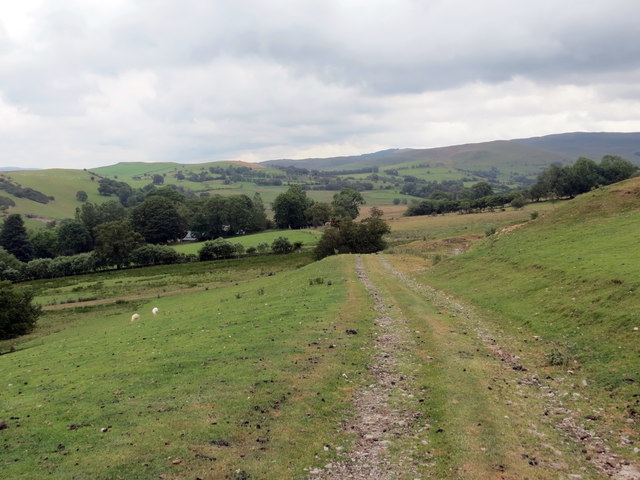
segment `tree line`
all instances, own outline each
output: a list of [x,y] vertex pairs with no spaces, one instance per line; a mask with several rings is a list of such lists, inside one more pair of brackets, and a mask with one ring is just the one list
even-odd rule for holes
[[258,193],[252,199],[245,195],[222,197],[217,196],[187,200],[183,194],[170,186],[151,189],[140,204],[132,208],[126,208],[118,201],[108,201],[102,204],[84,203],[77,208],[74,219],[67,219],[43,229],[27,234],[22,217],[18,214],[11,214],[5,220],[0,231],[0,246],[22,263],[36,262],[27,269],[27,278],[42,278],[37,271],[48,271],[52,277],[89,271],[104,265],[114,265],[121,267],[129,263],[146,264],[152,256],[154,263],[174,263],[182,260],[169,252],[170,248],[162,249],[162,245],[181,240],[189,230],[194,231],[196,239],[202,240],[262,231],[271,225],[266,215],[266,210]]
[[529,190],[530,198],[537,201],[543,198],[570,198],[576,195],[587,192],[594,188],[618,182],[632,177],[638,173],[638,167],[619,156],[611,155],[605,155],[599,163],[584,157],[579,158],[573,165],[562,166],[558,165],[552,165],[543,171],[538,177],[537,181]]
[[402,193],[428,196],[426,200],[415,202],[408,206],[404,214],[408,216],[439,214],[455,212],[470,213],[509,206],[520,209],[529,201],[539,201],[543,199],[570,198],[595,188],[624,180],[637,174],[638,167],[618,156],[605,155],[599,163],[582,156],[571,165],[552,165],[541,172],[533,185],[527,189],[516,189],[500,193],[494,193],[492,185],[486,182],[479,182],[469,188],[462,187],[460,181],[430,182],[419,185],[414,183],[404,185]]

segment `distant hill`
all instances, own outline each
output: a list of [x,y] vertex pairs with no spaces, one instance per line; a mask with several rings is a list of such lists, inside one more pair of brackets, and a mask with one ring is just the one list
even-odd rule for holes
[[262,162],[262,164],[271,166],[278,165],[320,170],[350,170],[368,167],[378,167],[410,164],[428,163],[432,166],[440,166],[450,168],[471,169],[495,167],[499,169],[506,168],[510,170],[515,168],[527,173],[533,167],[540,169],[553,163],[570,163],[581,156],[586,156],[597,161],[607,154],[619,155],[636,164],[640,164],[640,133],[565,133],[539,137],[477,143],[425,149],[392,149],[364,155],[323,158],[313,158],[298,160],[285,159]]
[[640,133],[595,133],[577,132],[571,133],[559,134],[530,138],[511,140],[514,142],[562,154],[569,155],[574,158],[582,156],[595,160],[599,160],[606,154],[618,155],[636,164],[640,164]]
[[11,166],[3,167],[0,166],[0,171],[6,172],[13,171],[33,170],[40,170],[36,168],[27,168],[15,167]]
[[424,149],[401,149],[387,150],[366,155],[325,158],[314,158],[299,160],[284,159],[261,162],[264,166],[292,166],[303,168],[321,170],[350,170],[368,167],[379,167],[408,166],[428,163],[432,167],[460,168],[464,169],[468,167],[475,168],[505,167],[510,168],[521,166],[528,170],[532,167],[542,168],[555,162],[566,163],[572,160],[573,156],[560,152],[555,152],[522,143],[507,141],[493,141],[488,142]]
[[[426,149],[390,149],[361,155],[297,160],[285,159],[254,163],[231,161],[211,162],[198,164],[129,162],[81,170],[0,168],[8,181],[37,191],[50,200],[45,204],[16,196],[0,188],[0,196],[8,198],[5,202],[14,205],[0,212],[0,217],[14,212],[25,215],[30,228],[42,227],[46,221],[73,217],[76,208],[82,204],[75,197],[79,190],[86,191],[90,202],[103,202],[116,198],[100,196],[98,190],[100,178],[105,177],[125,182],[135,189],[146,187],[160,176],[162,184],[183,187],[196,196],[206,195],[259,194],[267,206],[291,183],[306,184],[311,199],[329,202],[336,190],[346,183],[362,191],[368,205],[387,205],[396,200],[418,198],[401,193],[404,182],[463,182],[466,187],[480,181],[488,181],[504,189],[525,187],[533,183],[540,172],[553,163],[568,164],[583,155],[598,161],[604,154],[616,154],[640,165],[640,133],[570,133],[534,138],[485,142]],[[335,172],[332,180],[326,175],[316,176],[278,170],[274,166],[294,166],[302,169]]]

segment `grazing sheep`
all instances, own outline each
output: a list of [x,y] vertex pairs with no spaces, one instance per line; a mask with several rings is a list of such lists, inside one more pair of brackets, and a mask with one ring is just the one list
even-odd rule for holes
[[139,319],[140,317],[140,315],[136,313],[134,313],[131,318],[131,320],[132,322]]
[[154,316],[157,315],[158,311],[159,311],[157,307],[155,307],[152,309],[152,313]]

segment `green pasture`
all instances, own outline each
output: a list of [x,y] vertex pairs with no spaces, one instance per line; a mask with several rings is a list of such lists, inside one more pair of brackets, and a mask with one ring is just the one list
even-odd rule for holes
[[[67,325],[64,329],[23,342],[14,353],[0,356],[0,376],[4,383],[0,395],[0,417],[9,427],[0,432],[2,440],[3,477],[12,479],[215,478],[305,478],[305,469],[323,465],[336,457],[336,447],[348,448],[352,438],[338,429],[349,407],[350,393],[365,380],[369,350],[363,348],[370,338],[372,313],[362,286],[355,278],[352,257],[335,257],[300,268],[235,284],[175,296],[137,302],[46,312],[41,324]],[[142,315],[138,321],[129,321],[133,311]],[[358,335],[345,335],[345,329],[357,329]],[[154,318],[150,308],[158,306],[160,313]]]
[[[96,203],[102,203],[111,199],[110,197],[103,197],[98,194],[98,179],[91,180],[91,175],[87,172],[81,170],[59,169],[8,172],[6,175],[19,184],[32,188],[55,198],[45,205],[25,198],[14,197],[3,191],[0,194],[11,197],[17,205],[11,209],[9,213],[17,212],[23,214],[26,225],[30,228],[42,228],[46,220],[54,219],[73,218],[76,209],[82,203],[76,200],[76,192],[83,189],[88,195],[88,201]],[[44,219],[44,221],[26,217],[27,215]]]
[[407,217],[399,215],[388,221],[393,231],[385,237],[393,246],[404,245],[414,242],[422,242],[452,237],[459,237],[484,235],[487,229],[492,228],[499,229],[529,221],[533,212],[543,216],[557,208],[563,202],[542,202],[527,205],[522,209],[507,208],[503,210],[499,209],[493,212],[486,212],[470,214],[451,213],[439,215],[411,216]]
[[640,332],[633,329],[639,327],[637,292],[640,287],[640,257],[634,254],[640,235],[640,180],[635,179],[600,189],[564,203],[556,210],[509,232],[492,235],[463,255],[446,259],[434,267],[433,271],[424,270],[421,279],[465,297],[480,307],[494,314],[503,327],[527,341],[540,338],[533,343],[542,364],[557,364],[571,370],[588,384],[631,400],[640,379]]
[[311,254],[307,252],[284,255],[268,255],[226,260],[137,268],[120,271],[113,270],[91,274],[51,279],[43,279],[16,286],[32,290],[35,294],[34,301],[40,305],[44,306],[109,299],[127,299],[156,296],[175,295],[185,291],[191,291],[196,289],[215,288],[247,281],[304,266],[312,262]]
[[[303,242],[303,248],[314,247],[318,242],[322,233],[322,229],[306,229],[302,230],[283,230],[263,232],[249,235],[237,236],[226,238],[226,240],[232,243],[241,243],[246,249],[250,247],[256,247],[261,243],[265,242],[270,246],[275,239],[281,237],[287,238],[291,243],[298,242]],[[205,242],[186,242],[180,244],[174,245],[173,248],[180,253],[187,254],[197,254]]]

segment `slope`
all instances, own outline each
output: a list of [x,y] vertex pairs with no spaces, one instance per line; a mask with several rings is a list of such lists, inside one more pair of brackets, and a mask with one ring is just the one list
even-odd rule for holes
[[570,161],[571,157],[565,154],[552,152],[522,144],[505,141],[488,142],[424,149],[399,149],[381,151],[376,154],[327,158],[323,159],[283,160],[272,160],[261,163],[265,165],[279,165],[321,170],[346,170],[373,167],[383,168],[397,166],[407,166],[428,163],[433,167],[441,167],[467,169],[495,167],[499,169],[512,170],[514,166],[521,171],[539,170],[555,162],[564,163]]
[[636,314],[638,303],[636,292],[640,286],[637,274],[640,269],[640,258],[634,254],[640,232],[640,179],[636,178],[580,196],[536,220],[526,223],[519,228],[492,236],[465,255],[443,262],[429,275],[437,285],[444,285],[471,298],[480,305],[504,316],[511,326],[542,336],[548,341],[563,348],[584,370],[590,381],[607,388],[630,392],[640,379],[638,332],[633,328],[640,327]]
[[512,140],[514,142],[569,155],[575,158],[582,156],[595,160],[599,160],[606,154],[618,155],[636,164],[640,164],[640,133],[581,132],[551,135],[546,136]]
[[553,381],[564,397],[562,408],[576,421],[585,422],[592,435],[612,435],[611,446],[639,460],[630,445],[640,440],[638,385],[640,381],[640,325],[637,317],[640,259],[635,253],[640,232],[640,177],[582,195],[537,219],[488,237],[466,254],[449,258],[432,268],[417,260],[410,267],[417,279],[465,298],[486,313],[494,327],[514,339],[518,355],[531,359],[541,372]]

